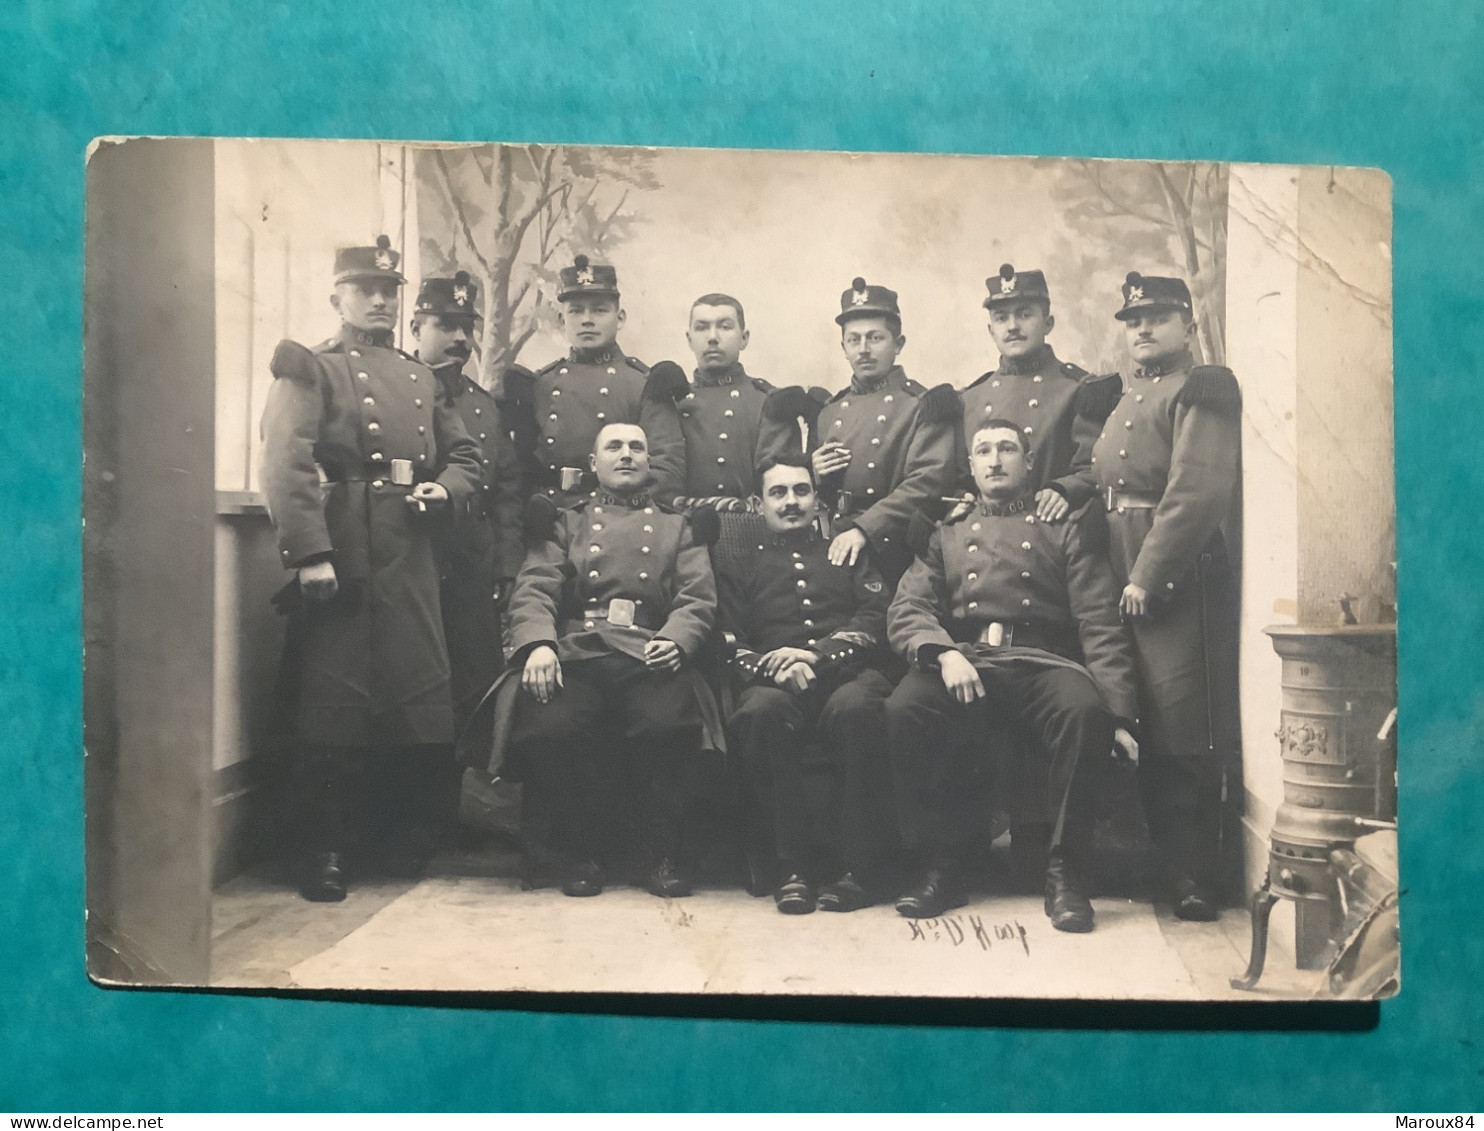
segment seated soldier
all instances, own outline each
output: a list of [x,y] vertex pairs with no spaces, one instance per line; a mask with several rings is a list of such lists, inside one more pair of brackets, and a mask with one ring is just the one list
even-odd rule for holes
[[1132,643],[1118,613],[1119,592],[1096,534],[1103,528],[1081,516],[1055,524],[1037,518],[1031,474],[1035,460],[1023,431],[1009,420],[990,419],[973,434],[969,457],[980,499],[964,513],[951,515],[930,537],[900,584],[887,618],[891,645],[914,665],[886,703],[902,837],[919,870],[917,884],[897,902],[897,910],[907,917],[933,917],[963,902],[963,853],[974,832],[959,750],[982,751],[983,744],[948,743],[950,726],[967,726],[976,732],[1013,723],[1025,733],[1018,748],[1041,760],[1047,820],[1052,829],[1045,890],[1045,910],[1058,931],[1085,932],[1093,928],[1093,911],[1082,885],[1094,822],[1092,795],[1099,764],[1116,748],[1132,761],[1138,756],[1132,733],[1137,704]]
[[[888,771],[883,706],[892,684],[875,666],[882,658],[889,593],[865,550],[852,566],[831,564],[828,545],[814,526],[816,494],[808,457],[786,453],[764,462],[759,473],[766,539],[745,573],[721,573],[718,580],[722,626],[734,650],[728,663],[742,687],[728,725],[732,746],[771,825],[778,877],[775,899],[779,912],[796,915],[821,910],[849,912],[871,904],[870,885],[881,863],[890,823],[878,801]],[[831,769],[827,812],[811,807],[807,750],[813,740]],[[816,895],[814,883],[821,874],[833,879]],[[819,842],[825,844],[824,861],[817,861]]]
[[685,517],[655,504],[647,493],[650,471],[645,432],[635,424],[608,424],[599,430],[589,462],[600,486],[589,498],[557,513],[539,496],[550,518],[547,536],[531,543],[511,600],[513,667],[523,667],[508,745],[511,776],[524,781],[522,824],[528,874],[555,871],[567,896],[596,896],[603,888],[604,829],[624,797],[637,796],[640,829],[648,865],[645,887],[663,897],[688,896],[692,890],[677,866],[676,854],[703,732],[703,685],[690,665],[715,624],[716,590],[706,547]]

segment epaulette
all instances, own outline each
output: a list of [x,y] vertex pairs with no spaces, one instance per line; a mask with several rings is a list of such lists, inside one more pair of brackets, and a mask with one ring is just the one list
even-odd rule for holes
[[1112,373],[1096,377],[1088,376],[1084,377],[1074,397],[1074,407],[1076,412],[1083,417],[1101,422],[1105,421],[1116,406],[1122,395],[1122,380],[1119,374]]
[[288,378],[305,382],[313,382],[315,378],[314,354],[300,343],[286,339],[279,342],[270,361],[270,370],[276,378]]
[[312,351],[317,354],[341,352],[345,349],[343,340],[338,337],[332,337],[321,342],[314,347]]
[[755,389],[765,394],[773,393],[774,388],[769,382],[761,378],[755,377],[750,377],[749,379]]
[[551,499],[542,494],[534,494],[527,502],[522,513],[522,527],[525,540],[528,545],[552,540],[560,513],[559,509]]
[[1065,376],[1081,382],[1086,380],[1090,376],[1089,372],[1070,362],[1062,362],[1059,368],[1059,372]]
[[904,390],[911,395],[919,397],[923,396],[927,391],[926,387],[913,379],[907,378],[904,382]]
[[661,361],[648,371],[643,393],[645,399],[658,402],[677,402],[691,392],[689,382],[684,372],[676,363],[669,361]]
[[535,376],[543,376],[554,372],[563,365],[568,363],[568,358],[560,357],[550,362],[536,371]]
[[523,404],[533,399],[532,394],[536,375],[523,366],[513,365],[506,370],[501,379],[497,400],[514,404]]
[[709,547],[715,544],[720,536],[720,517],[717,511],[710,507],[697,507],[685,516],[697,543]]
[[629,355],[623,355],[625,361],[642,375],[646,375],[651,371],[650,368],[637,358]]
[[920,412],[922,420],[934,423],[950,422],[960,419],[962,414],[962,402],[957,391],[947,383],[936,386],[922,395]]
[[1241,404],[1240,387],[1232,371],[1222,366],[1198,366],[1193,369],[1176,397],[1177,402],[1190,406],[1200,405],[1222,411],[1239,411]]
[[996,376],[997,370],[992,370],[984,373],[968,385],[965,390],[972,389]]
[[814,422],[823,406],[799,386],[791,386],[771,391],[763,403],[763,414],[770,420],[781,423],[792,421],[799,417],[804,417],[807,421]]

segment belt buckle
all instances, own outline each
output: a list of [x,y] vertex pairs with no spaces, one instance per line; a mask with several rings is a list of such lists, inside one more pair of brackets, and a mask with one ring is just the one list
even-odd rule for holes
[[407,459],[391,459],[390,464],[390,479],[393,484],[399,486],[412,486],[414,481],[412,460]]
[[1013,634],[1010,627],[1002,622],[989,622],[982,631],[979,638],[980,642],[990,647],[995,648],[1006,646],[1009,642],[1009,636]]
[[582,469],[573,467],[561,467],[560,472],[560,490],[565,491],[574,491],[580,486],[582,478]]
[[635,624],[636,604],[633,600],[621,598],[610,599],[606,620],[612,625],[619,627],[631,627]]

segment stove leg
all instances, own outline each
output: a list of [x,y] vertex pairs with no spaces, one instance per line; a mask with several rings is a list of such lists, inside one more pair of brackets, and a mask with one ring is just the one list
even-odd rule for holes
[[1279,897],[1271,891],[1269,878],[1265,878],[1261,887],[1254,892],[1251,904],[1252,939],[1249,965],[1243,976],[1230,979],[1230,987],[1241,990],[1252,990],[1258,982],[1265,964],[1270,914]]

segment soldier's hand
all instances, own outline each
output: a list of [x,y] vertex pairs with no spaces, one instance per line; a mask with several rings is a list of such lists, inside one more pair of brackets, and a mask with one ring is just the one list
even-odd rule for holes
[[1139,743],[1127,729],[1120,726],[1115,729],[1114,740],[1115,756],[1121,754],[1123,758],[1131,764],[1137,766],[1139,759]]
[[522,675],[522,687],[544,704],[549,702],[564,685],[560,662],[554,649],[547,645],[542,645],[533,649],[528,656]]
[[949,649],[940,654],[939,660],[942,679],[946,689],[959,703],[967,705],[984,696],[985,692],[980,676],[973,664],[959,652]]
[[828,551],[828,557],[831,563],[837,566],[854,566],[862,550],[867,544],[867,538],[864,532],[857,527],[845,531],[833,538]]
[[338,591],[338,582],[333,563],[327,559],[298,568],[297,574],[301,592],[306,599],[313,601],[322,601],[331,599]]
[[1070,505],[1061,493],[1051,488],[1042,488],[1036,492],[1036,518],[1048,522],[1058,522],[1066,518],[1070,511]]
[[652,670],[678,671],[681,665],[683,656],[679,647],[675,642],[657,637],[650,640],[645,646],[643,655],[646,666]]
[[812,455],[811,460],[816,477],[823,477],[847,468],[851,460],[851,452],[838,441],[829,441],[817,448]]
[[1121,596],[1119,608],[1124,619],[1142,619],[1149,615],[1150,606],[1148,592],[1137,585],[1130,583],[1125,586]]
[[781,670],[794,663],[816,663],[819,655],[806,649],[785,646],[773,650],[763,655],[759,661],[760,669],[765,676],[776,679]]
[[773,676],[774,682],[783,689],[797,693],[805,692],[814,686],[817,681],[817,676],[812,666],[808,662],[798,661],[790,664]]
[[426,482],[416,485],[408,497],[409,505],[420,511],[424,511],[430,508],[439,509],[448,504],[450,498],[447,490],[442,484],[435,482]]

